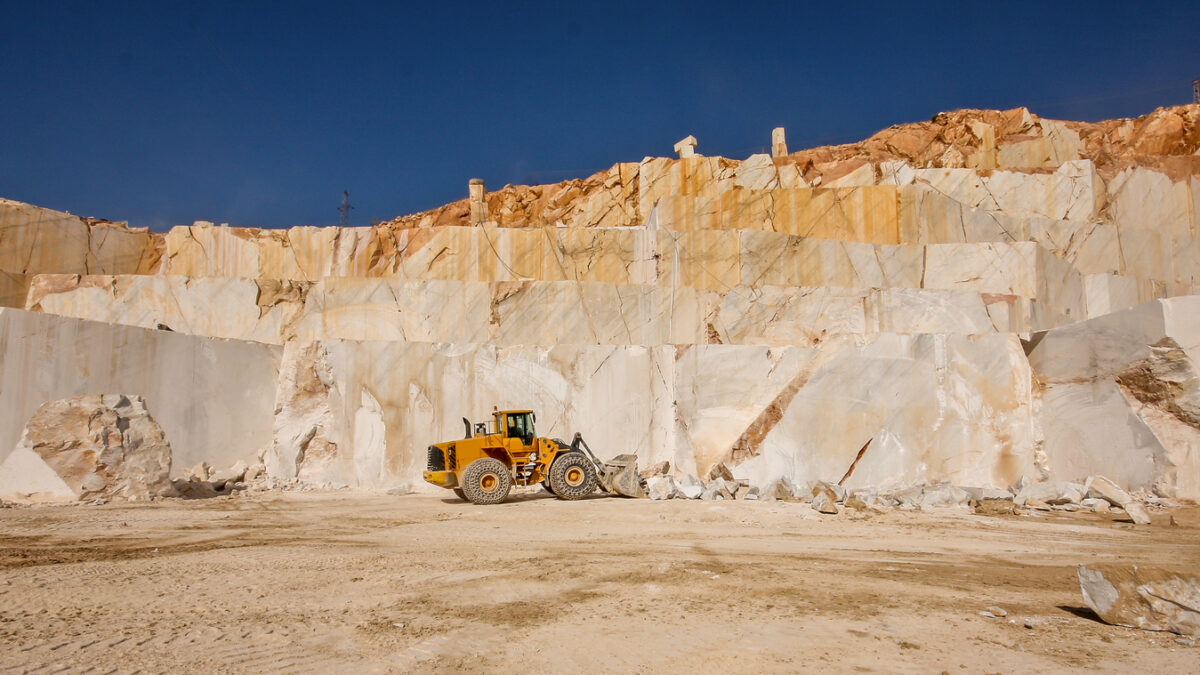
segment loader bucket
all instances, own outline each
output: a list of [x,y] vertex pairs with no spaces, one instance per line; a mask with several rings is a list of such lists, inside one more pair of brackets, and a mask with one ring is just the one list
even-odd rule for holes
[[637,468],[637,456],[633,454],[623,454],[615,457],[600,468],[598,477],[601,488],[607,492],[635,498],[645,497],[646,493]]

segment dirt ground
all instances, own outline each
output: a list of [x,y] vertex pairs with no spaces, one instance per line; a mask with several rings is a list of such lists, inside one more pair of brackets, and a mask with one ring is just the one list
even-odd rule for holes
[[[1103,515],[1054,513],[1034,517],[982,516],[950,510],[821,516],[798,503],[666,501],[602,498],[566,503],[539,492],[524,493],[499,506],[476,506],[455,500],[450,493],[400,496],[340,493],[263,493],[200,501],[0,509],[0,670],[102,672],[574,672],[882,672],[1200,672],[1200,650],[1177,643],[1176,636],[1105,625],[1084,608],[1073,568],[1079,563],[1118,562],[1196,567],[1200,562],[1200,507],[1177,510],[1139,528]],[[1008,610],[1005,619],[979,615],[992,604]]]

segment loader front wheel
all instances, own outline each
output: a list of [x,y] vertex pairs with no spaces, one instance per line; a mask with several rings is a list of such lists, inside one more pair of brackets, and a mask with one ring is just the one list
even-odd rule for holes
[[468,498],[463,489],[459,488],[453,488],[453,493],[460,499],[464,501],[468,501]]
[[502,502],[508,494],[511,488],[512,481],[507,467],[497,459],[487,457],[474,460],[463,472],[462,491],[468,500],[475,504],[496,504]]
[[590,495],[597,488],[597,480],[596,469],[592,461],[580,452],[572,451],[560,455],[554,462],[551,468],[549,480],[551,491],[561,499],[568,500],[576,500]]

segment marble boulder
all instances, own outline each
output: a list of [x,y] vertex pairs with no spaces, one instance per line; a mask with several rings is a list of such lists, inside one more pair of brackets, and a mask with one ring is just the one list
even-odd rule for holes
[[139,396],[110,394],[82,396],[47,402],[40,406],[25,426],[20,442],[0,466],[0,497],[11,500],[66,501],[114,498],[134,500],[171,495],[171,448],[162,429],[147,410],[145,400]]

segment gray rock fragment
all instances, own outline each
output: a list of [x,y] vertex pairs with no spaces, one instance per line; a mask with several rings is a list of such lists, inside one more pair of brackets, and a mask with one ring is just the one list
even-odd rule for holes
[[202,461],[189,469],[185,475],[185,479],[191,481],[205,481],[209,480],[211,469],[208,463],[204,461]]
[[246,462],[240,460],[231,467],[227,469],[212,472],[210,475],[210,480],[218,490],[230,487],[234,484],[242,482],[248,469]]
[[709,481],[712,481],[718,478],[720,478],[726,481],[733,482],[735,479],[731,470],[723,463],[716,463],[710,470],[708,474]]
[[855,490],[849,492],[843,503],[847,507],[862,511],[868,510],[878,502],[878,496],[874,491],[866,490]]
[[835,502],[843,502],[846,496],[846,491],[844,487],[824,481],[818,481],[811,487],[811,495],[815,498],[819,492],[824,492]]
[[1107,500],[1111,505],[1121,507],[1136,524],[1149,524],[1151,520],[1148,512],[1145,507],[1128,493],[1110,480],[1103,476],[1091,476],[1086,483],[1086,493],[1089,498]]
[[898,506],[903,509],[916,509],[920,507],[920,502],[923,496],[923,487],[919,486],[914,486],[894,493],[890,496],[896,500]]
[[698,478],[689,474],[679,479],[676,485],[677,496],[688,499],[698,499],[701,497],[704,487]]
[[839,512],[833,497],[830,496],[831,491],[823,491],[816,491],[812,504],[812,508],[818,512],[824,514],[836,514]]
[[1081,502],[1086,495],[1086,491],[1083,485],[1062,481],[1057,482],[1050,481],[1039,483],[1031,483],[1022,488],[1013,499],[1017,505],[1028,505],[1032,507],[1038,507],[1034,502],[1047,505],[1058,505]]
[[955,507],[964,506],[970,501],[967,493],[953,486],[947,485],[927,486],[923,489],[919,504],[922,509],[941,507]]
[[265,467],[262,462],[258,462],[248,467],[243,477],[243,482],[250,483],[256,481],[265,476]]
[[671,476],[663,475],[654,475],[646,479],[648,497],[653,500],[667,500],[673,498],[676,492],[676,488],[674,480]]
[[802,497],[807,496],[807,492],[799,489],[789,477],[783,476],[772,483],[763,494],[770,495],[771,498],[781,500],[794,500]]
[[670,461],[663,461],[652,465],[638,474],[644,479],[648,479],[653,476],[667,475],[670,471]]
[[737,482],[724,481],[724,490],[723,494],[728,499],[732,500],[737,498],[743,487]]
[[1013,500],[1013,494],[1007,490],[987,487],[975,487],[955,486],[960,490],[966,493],[969,500],[981,501],[986,500]]
[[1034,482],[1033,479],[1026,475],[1023,475],[1017,482],[1008,488],[1009,492],[1013,495],[1017,494],[1026,487]]
[[1135,502],[1131,502],[1124,507],[1127,514],[1132,519],[1134,523],[1141,525],[1146,525],[1151,523],[1151,518],[1148,511],[1142,504]]
[[729,491],[724,488],[724,481],[721,477],[710,481],[705,485],[699,499],[709,501],[726,499],[725,495]]

